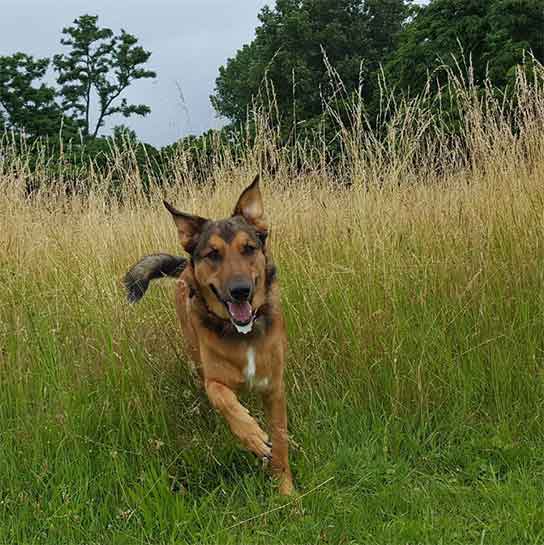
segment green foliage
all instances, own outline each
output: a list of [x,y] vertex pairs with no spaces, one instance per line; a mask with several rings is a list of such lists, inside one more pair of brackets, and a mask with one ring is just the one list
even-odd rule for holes
[[[0,56],[0,128],[22,131],[29,136],[58,136],[63,120],[63,113],[55,101],[56,93],[55,89],[41,82],[48,68],[50,60],[46,58],[36,59],[29,55],[19,52],[9,56]],[[69,124],[65,119],[65,125]]]
[[[387,66],[387,75],[401,90],[413,94],[421,92],[427,84],[428,74],[443,65],[452,67],[458,64],[466,73],[470,67],[474,80],[481,85],[487,76],[493,85],[503,89],[514,75],[516,66],[523,62],[530,51],[539,62],[544,61],[544,5],[541,0],[434,0],[421,9],[402,34],[397,50]],[[433,75],[442,84],[446,76],[440,70]]]
[[[139,79],[155,77],[155,73],[144,68],[151,54],[140,46],[136,37],[122,30],[119,35],[114,35],[111,29],[97,27],[98,16],[84,15],[74,21],[74,25],[63,29],[64,38],[60,42],[69,48],[67,54],[54,55],[53,64],[58,74],[59,90],[42,82],[51,63],[48,58],[36,59],[24,53],[0,57],[0,130],[10,129],[30,137],[62,138],[66,143],[78,135],[78,131],[85,137],[96,137],[107,116],[119,113],[127,117],[134,115],[146,115],[151,109],[144,104],[130,104],[121,95],[132,82]],[[97,111],[93,116],[92,108],[95,98],[98,105]]]
[[[425,6],[413,6],[408,2],[379,0],[371,1],[278,0],[273,8],[265,7],[259,17],[261,23],[252,42],[244,46],[219,71],[212,103],[216,110],[235,124],[245,123],[249,112],[264,104],[275,125],[281,125],[284,139],[295,131],[305,137],[323,137],[333,156],[338,156],[335,139],[339,120],[344,127],[362,117],[374,127],[386,124],[389,120],[390,94],[393,89],[396,97],[425,95],[435,112],[451,130],[459,130],[459,99],[447,89],[452,73],[479,86],[490,85],[502,91],[509,89],[518,67],[523,62],[530,71],[534,59],[544,62],[544,5],[541,0],[433,0]],[[385,68],[385,79],[379,84],[382,64]],[[352,105],[359,102],[357,116],[353,115]],[[323,112],[334,110],[332,122]]]
[[[106,117],[119,113],[127,117],[134,114],[144,116],[150,112],[150,108],[142,104],[128,104],[126,98],[122,98],[116,103],[125,89],[135,80],[146,78],[154,78],[157,74],[142,67],[152,54],[138,45],[136,37],[122,30],[116,37],[111,29],[97,27],[98,16],[84,15],[74,21],[73,26],[64,28],[61,43],[69,48],[68,53],[56,55],[54,59],[54,66],[58,73],[58,82],[61,86],[62,106],[64,110],[70,112],[83,131],[83,135],[96,137]],[[98,97],[98,111],[93,123],[91,109],[93,93]]]
[[[243,123],[257,95],[278,107],[284,126],[290,128],[296,121],[309,121],[319,117],[323,111],[323,102],[332,98],[336,90],[332,88],[324,59],[325,54],[347,88],[353,90],[357,89],[360,79],[364,81],[362,93],[366,99],[375,93],[375,75],[380,63],[393,52],[397,37],[409,12],[408,4],[403,0],[343,0],[336,2],[325,0],[278,0],[274,8],[264,7],[259,16],[261,24],[257,27],[255,39],[237,52],[236,56],[219,69],[215,92],[211,99],[216,111],[233,122]],[[265,79],[272,84],[272,88],[265,86]]]
[[60,139],[29,139],[17,134],[10,138],[1,139],[2,157],[5,161],[5,168],[13,168],[19,157],[25,157],[25,193],[30,194],[48,188],[53,177],[60,180],[64,191],[86,195],[95,185],[92,179],[96,176],[100,177],[100,189],[108,194],[122,199],[123,188],[131,178],[137,178],[140,189],[146,193],[151,183],[156,185],[169,181],[168,170],[170,156],[150,145],[138,141],[134,132],[125,127],[118,126],[111,137],[99,137],[83,140],[75,139],[65,142]]
[[[161,153],[163,164],[176,163],[183,166],[182,172],[177,173],[188,183],[206,183],[213,176],[215,168],[228,160],[233,164],[239,164],[245,152],[250,150],[240,138],[240,133],[229,126],[219,129],[211,129],[199,135],[187,135],[176,142],[161,149]],[[164,172],[165,182],[170,179],[169,172]]]
[[123,144],[124,145],[134,145],[138,143],[137,135],[135,131],[124,125],[117,125],[113,127],[112,134],[111,138],[115,141]]

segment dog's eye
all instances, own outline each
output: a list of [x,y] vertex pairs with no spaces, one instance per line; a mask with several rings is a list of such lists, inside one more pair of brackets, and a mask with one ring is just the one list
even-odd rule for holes
[[215,249],[212,249],[207,253],[203,256],[207,259],[214,262],[220,261],[221,257],[221,255],[219,251]]
[[242,252],[242,254],[245,256],[250,256],[254,254],[257,248],[255,246],[248,244],[247,244],[243,247]]

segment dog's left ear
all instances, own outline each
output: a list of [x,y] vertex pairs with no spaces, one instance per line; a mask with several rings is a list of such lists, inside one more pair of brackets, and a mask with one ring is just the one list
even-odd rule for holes
[[255,226],[263,243],[266,239],[268,232],[268,228],[264,218],[264,209],[262,197],[259,185],[260,177],[257,174],[252,183],[242,192],[234,209],[233,216],[241,216],[249,223]]
[[186,251],[191,254],[197,245],[199,236],[208,220],[199,216],[192,215],[181,212],[175,209],[170,203],[163,201],[163,204],[172,215],[177,228],[181,244]]

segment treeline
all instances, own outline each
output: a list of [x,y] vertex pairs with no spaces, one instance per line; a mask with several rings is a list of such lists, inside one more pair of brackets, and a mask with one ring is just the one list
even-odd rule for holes
[[424,6],[401,0],[278,0],[274,8],[266,7],[261,11],[255,39],[241,49],[219,69],[215,92],[211,99],[216,110],[236,125],[247,121],[248,114],[259,103],[273,101],[284,137],[295,131],[307,134],[323,123],[326,110],[332,106],[336,113],[348,111],[354,95],[360,100],[366,117],[374,127],[384,122],[385,101],[427,95],[430,101],[440,97],[442,108],[447,101],[453,111],[455,98],[449,95],[448,82],[451,69],[477,86],[491,85],[507,93],[514,80],[516,67],[524,65],[529,71],[535,60],[544,61],[544,0],[432,0]]
[[[140,142],[135,133],[122,125],[115,128],[111,137],[100,136],[106,119],[114,114],[146,116],[151,110],[146,104],[129,104],[123,94],[130,84],[156,75],[145,66],[151,54],[138,44],[137,38],[122,29],[117,35],[111,29],[99,26],[97,16],[84,15],[62,30],[62,52],[49,59],[37,59],[23,53],[0,57],[0,128],[10,134],[11,149],[21,144],[30,150],[36,141],[47,148],[48,162],[61,164],[79,180],[81,168],[115,169],[124,155],[139,169],[143,179],[167,179],[173,167],[181,162],[192,176],[204,181],[223,154],[229,154],[229,161],[242,161],[246,150],[268,130],[277,145],[292,149],[301,146],[318,147],[332,164],[346,154],[346,135],[370,130],[375,138],[385,135],[401,109],[414,104],[439,119],[440,130],[459,135],[465,120],[459,94],[464,85],[452,84],[452,76],[466,82],[473,93],[499,101],[515,109],[516,79],[522,69],[526,81],[530,81],[536,66],[544,61],[544,0],[432,0],[424,6],[405,0],[276,0],[274,7],[265,6],[260,12],[254,40],[240,49],[220,70],[211,100],[216,111],[229,122],[223,129],[185,138],[160,150]],[[44,83],[45,72],[55,70],[57,86]],[[269,163],[264,145],[262,163]]]

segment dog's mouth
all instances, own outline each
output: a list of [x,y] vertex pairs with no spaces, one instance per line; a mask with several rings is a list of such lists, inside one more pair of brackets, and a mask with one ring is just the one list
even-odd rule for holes
[[243,326],[247,325],[252,321],[253,315],[253,311],[251,305],[248,301],[241,303],[231,302],[229,301],[225,303],[229,314],[231,319],[235,325]]
[[212,285],[210,285],[211,289],[218,299],[225,307],[228,313],[231,322],[239,333],[246,334],[252,331],[253,323],[255,319],[255,314],[249,301],[242,302],[226,301],[220,296],[216,288]]

